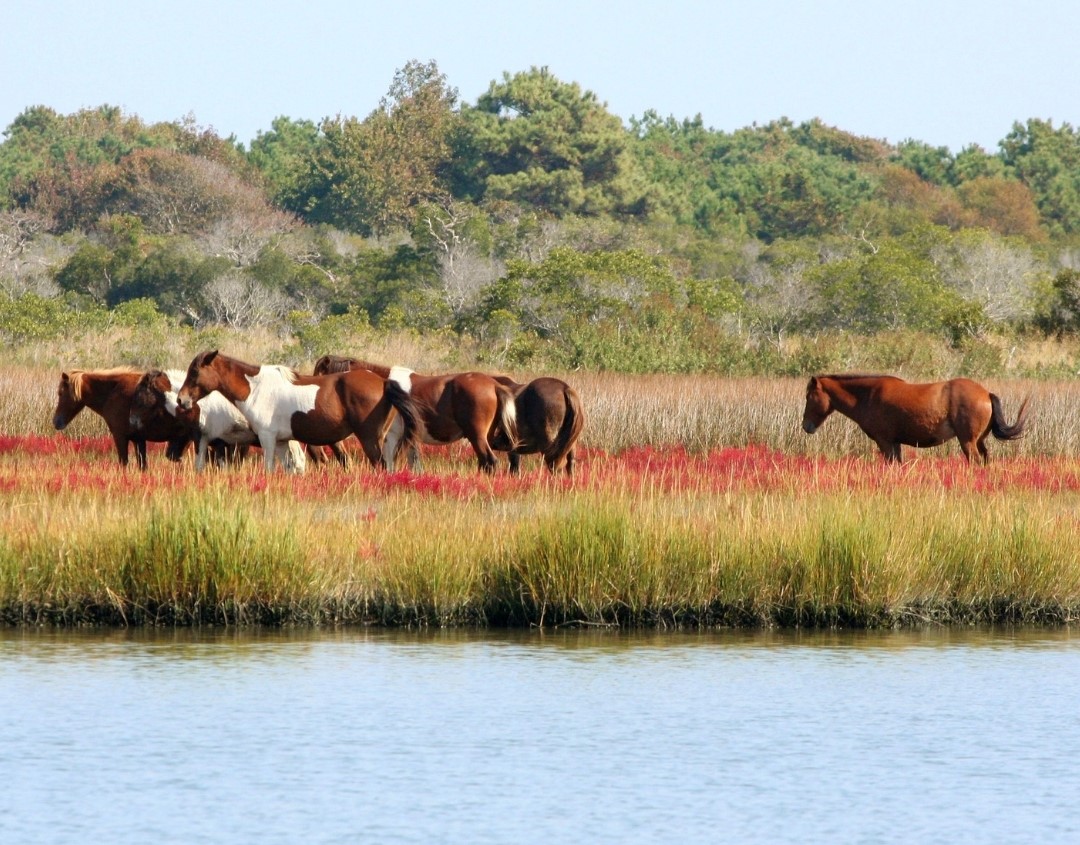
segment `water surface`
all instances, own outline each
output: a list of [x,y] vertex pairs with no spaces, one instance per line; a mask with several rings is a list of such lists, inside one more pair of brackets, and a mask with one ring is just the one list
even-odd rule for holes
[[933,631],[911,633],[811,634],[633,634],[597,632],[499,634],[326,632],[0,632],[0,841],[16,843],[323,842],[908,842],[912,841],[1075,842],[1080,834],[1080,638],[1067,631]]

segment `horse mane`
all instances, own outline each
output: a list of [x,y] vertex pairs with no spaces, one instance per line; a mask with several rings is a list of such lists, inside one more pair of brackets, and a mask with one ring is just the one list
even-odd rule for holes
[[83,401],[84,382],[87,377],[97,377],[102,376],[107,377],[116,375],[137,374],[142,372],[134,368],[121,366],[100,370],[92,370],[74,369],[67,372],[72,394],[75,401]]
[[362,369],[370,371],[384,378],[389,378],[391,367],[365,360],[342,356],[326,356],[325,369],[327,373],[347,372],[353,369]]
[[285,365],[275,364],[267,364],[261,366],[261,370],[275,371],[280,375],[282,379],[291,384],[296,384],[298,377],[298,373],[292,368]]

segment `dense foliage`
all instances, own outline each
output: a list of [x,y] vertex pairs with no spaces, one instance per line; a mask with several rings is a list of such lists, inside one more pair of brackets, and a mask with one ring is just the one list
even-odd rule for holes
[[[810,363],[790,343],[845,333],[919,332],[963,350],[1022,332],[1061,336],[1080,328],[1080,136],[1072,126],[1035,119],[1015,123],[994,153],[972,146],[955,153],[910,138],[897,144],[855,136],[816,120],[797,125],[785,119],[728,132],[650,112],[623,124],[596,95],[539,68],[503,76],[473,103],[463,103],[434,62],[411,62],[396,72],[385,97],[368,116],[277,117],[249,148],[186,120],[150,125],[109,105],[64,116],[44,106],[29,107],[6,128],[0,150],[0,338],[7,345],[63,328],[68,315],[139,302],[179,326],[269,326],[311,337],[322,320],[347,315],[374,327],[448,331],[493,362],[642,371],[788,372]],[[994,355],[978,359],[993,370]]]

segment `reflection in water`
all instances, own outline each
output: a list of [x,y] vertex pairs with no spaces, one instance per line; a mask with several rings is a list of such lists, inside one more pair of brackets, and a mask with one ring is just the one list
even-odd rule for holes
[[1071,808],[1080,789],[1080,647],[1070,630],[927,630],[904,632],[645,634],[598,631],[521,632],[247,631],[94,632],[10,631],[0,633],[0,760],[8,776],[0,796],[0,840],[15,842],[263,841],[272,842],[742,841],[1075,840],[1080,827]]

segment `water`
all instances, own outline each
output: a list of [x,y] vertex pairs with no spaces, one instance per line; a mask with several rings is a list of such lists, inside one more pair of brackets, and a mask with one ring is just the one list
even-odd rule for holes
[[489,634],[111,632],[103,634],[0,632],[0,843],[258,842],[262,843],[765,842],[1075,842],[1080,834],[1080,639],[1067,631],[933,631],[919,633],[638,635],[603,633]]

